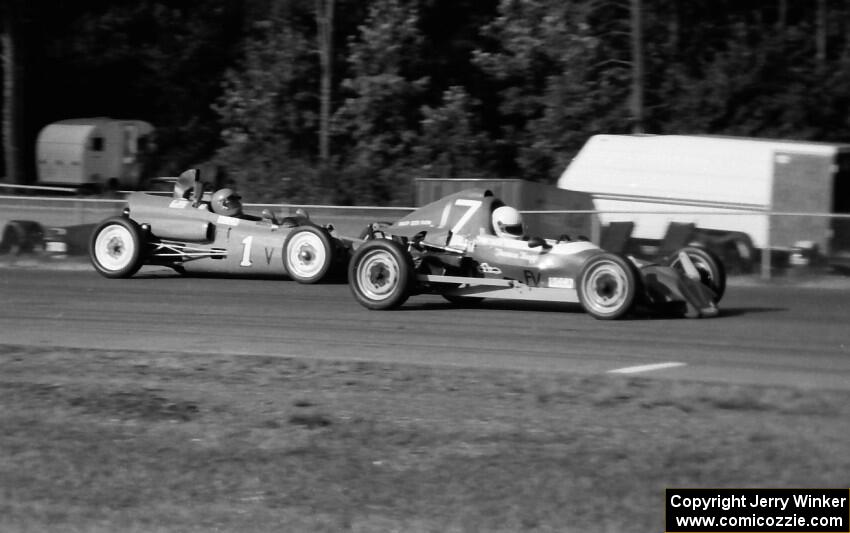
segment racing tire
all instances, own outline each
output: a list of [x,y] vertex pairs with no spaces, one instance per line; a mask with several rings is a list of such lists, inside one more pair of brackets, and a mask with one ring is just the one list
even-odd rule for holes
[[364,307],[375,310],[384,310],[396,308],[403,304],[411,294],[415,277],[412,259],[403,246],[396,242],[386,239],[374,239],[366,242],[357,250],[350,262],[348,272],[349,285],[356,300]]
[[121,217],[114,217],[106,220],[96,226],[90,238],[89,247],[90,260],[97,271],[102,275],[108,278],[128,278],[135,274],[141,267],[144,261],[143,248],[145,244],[140,227],[131,220]]
[[308,284],[315,284],[323,279],[331,268],[335,260],[334,245],[330,236],[324,229],[313,226],[300,226],[289,233],[284,243],[283,250],[284,267],[288,276],[299,283]]
[[596,319],[611,320],[620,318],[631,310],[638,292],[638,279],[633,266],[628,260],[612,253],[604,252],[590,258],[584,265],[579,276],[577,289],[579,300],[583,308]]
[[700,275],[700,282],[709,288],[714,292],[715,296],[713,300],[715,304],[720,301],[725,292],[726,284],[726,274],[724,265],[717,255],[706,249],[694,246],[686,246],[679,250],[669,261],[669,266],[684,274],[685,270],[681,262],[679,254],[684,252],[694,265]]

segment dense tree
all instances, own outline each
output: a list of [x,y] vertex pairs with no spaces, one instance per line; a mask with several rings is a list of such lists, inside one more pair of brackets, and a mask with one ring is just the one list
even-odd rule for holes
[[[323,180],[329,173],[325,167],[330,161],[330,143],[323,148],[322,115],[328,112],[328,129],[334,104],[332,87],[326,85],[332,78],[323,76],[319,56],[332,51],[324,60],[333,64],[332,69],[344,72],[344,54],[335,46],[321,51],[323,40],[319,34],[319,4],[312,1],[270,0],[266,5],[259,6],[254,13],[255,21],[242,47],[241,57],[224,76],[222,95],[213,106],[220,119],[222,145],[214,159],[215,166],[227,169],[228,177],[239,184],[251,199],[301,201],[327,201],[330,188]],[[333,19],[348,22],[362,19],[360,3],[335,0]],[[343,38],[351,32],[339,31]]]
[[215,163],[228,170],[228,174],[245,192],[252,191],[264,200],[273,200],[274,195],[309,186],[309,180],[301,180],[300,174],[293,174],[292,170],[304,170],[302,161],[307,160],[315,143],[312,135],[315,131],[316,114],[310,103],[315,94],[311,82],[313,46],[306,35],[289,22],[290,13],[285,14],[274,12],[270,18],[257,24],[253,35],[246,41],[243,58],[239,66],[227,72],[223,84],[223,93],[214,107],[220,117],[222,146]]
[[371,5],[366,21],[358,28],[358,35],[349,42],[349,65],[351,76],[342,81],[342,90],[346,96],[334,119],[342,151],[341,160],[346,170],[340,177],[340,201],[348,202],[363,198],[379,203],[406,202],[410,196],[410,163],[419,129],[419,108],[422,104],[429,78],[421,75],[419,63],[423,53],[418,11],[415,5],[405,5],[399,0],[377,0]]
[[[688,31],[687,35],[668,39],[677,43],[677,48],[665,47],[663,40],[652,45],[657,58],[653,64],[655,131],[679,133],[709,133],[822,140],[848,140],[847,114],[839,112],[847,106],[843,91],[837,85],[847,78],[849,63],[838,55],[843,45],[839,23],[832,26],[830,36],[836,45],[831,53],[832,69],[823,69],[816,51],[817,41],[812,38],[816,14],[813,3],[810,10],[801,9],[802,3],[785,3],[778,11],[763,3],[759,6],[709,12],[678,6],[679,31]],[[774,31],[778,20],[784,31]]]
[[416,168],[412,170],[412,175],[421,178],[487,178],[492,177],[482,165],[493,153],[477,119],[480,103],[474,99],[461,86],[451,86],[445,92],[439,107],[424,106],[421,110],[420,135],[413,151]]
[[478,50],[475,55],[475,64],[490,74],[501,95],[502,131],[505,140],[516,153],[517,173],[528,179],[547,180],[560,170],[588,135],[601,132],[616,133],[630,131],[631,125],[628,104],[630,81],[628,37],[628,11],[622,4],[573,0],[503,0],[500,4],[500,15],[484,30],[497,44],[493,50]]
[[11,182],[20,184],[27,181],[23,157],[23,146],[26,141],[23,131],[24,123],[23,75],[20,30],[24,14],[22,4],[19,0],[11,0],[0,6],[0,51],[2,51],[3,95],[2,137],[4,141],[2,157],[4,172]]
[[[7,60],[4,77],[3,153],[19,170],[9,172],[18,179],[31,178],[35,133],[51,120],[103,115],[147,119],[159,127],[159,173],[173,173],[190,164],[210,162],[238,184],[249,199],[409,204],[415,177],[514,177],[553,181],[587,138],[594,133],[628,133],[638,126],[650,133],[711,133],[850,142],[850,8],[838,0],[640,0],[643,36],[635,43],[633,0],[365,0],[205,0],[190,7],[180,0],[96,0],[80,3],[51,0],[8,0],[0,4],[3,26],[2,53]],[[637,57],[643,58],[643,75],[634,75]]]
[[330,159],[330,121],[332,110],[333,54],[334,44],[334,22],[335,0],[316,0],[317,44],[321,70],[320,92],[319,133],[319,161],[325,169]]

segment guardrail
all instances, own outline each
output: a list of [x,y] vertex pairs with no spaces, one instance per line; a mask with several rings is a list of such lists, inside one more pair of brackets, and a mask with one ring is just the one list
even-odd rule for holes
[[[127,202],[123,199],[82,198],[78,197],[0,196],[0,229],[10,220],[20,219],[37,221],[44,226],[67,226],[94,223],[120,212]],[[332,223],[344,233],[351,234],[358,232],[368,223],[378,220],[391,221],[400,218],[416,208],[413,207],[345,206],[306,204],[282,204],[252,203],[244,205],[250,210],[257,211],[267,208],[283,215],[292,214],[298,209],[306,209],[313,218],[324,223]],[[699,211],[675,210],[656,210],[650,211],[628,210],[605,211],[595,210],[522,210],[522,214],[543,216],[582,215],[591,217],[591,240],[599,243],[601,231],[599,215],[650,214],[668,216],[685,216],[706,215],[739,216],[803,217],[836,219],[850,221],[850,214],[787,212],[753,209],[736,211],[703,210]],[[761,252],[761,276],[770,278],[772,264],[771,247],[767,246]]]
[[42,186],[26,185],[10,184],[0,183],[0,188],[16,190],[14,189],[23,190],[41,191],[60,192],[75,193],[78,189],[73,188],[50,186]]
[[[119,214],[127,203],[125,199],[102,199],[70,197],[12,196],[0,196],[0,231],[9,220],[19,219],[36,221],[46,227],[57,226],[69,226],[96,223],[108,217]],[[315,221],[334,224],[343,234],[358,234],[368,223],[380,220],[392,221],[402,217],[414,209],[410,207],[336,206],[301,204],[245,204],[246,210],[258,212],[267,207],[281,216],[293,215],[297,209],[305,209]]]

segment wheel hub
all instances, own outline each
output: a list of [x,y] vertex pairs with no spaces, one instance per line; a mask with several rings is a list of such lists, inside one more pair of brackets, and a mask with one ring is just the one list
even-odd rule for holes
[[298,255],[298,259],[304,263],[308,263],[313,260],[315,256],[313,252],[310,248],[306,247],[302,247],[299,251]]
[[388,273],[386,268],[382,265],[373,265],[369,270],[369,280],[372,285],[376,287],[381,287],[385,285],[387,281]]
[[609,299],[615,295],[617,285],[615,281],[609,277],[605,277],[598,280],[596,286],[596,293],[605,300]]
[[120,238],[116,237],[112,237],[109,241],[107,245],[107,250],[108,254],[112,257],[119,257],[123,253],[124,249],[123,243]]

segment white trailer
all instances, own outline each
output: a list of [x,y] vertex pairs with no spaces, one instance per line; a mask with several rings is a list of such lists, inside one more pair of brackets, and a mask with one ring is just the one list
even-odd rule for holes
[[[824,253],[850,250],[850,220],[827,216],[850,213],[850,144],[836,144],[712,136],[656,135],[597,135],[590,138],[559,178],[558,187],[590,193],[603,223],[634,221],[633,236],[640,239],[662,239],[671,222],[690,223],[713,234],[738,233],[747,234],[757,249],[789,250],[802,241],[811,241]],[[811,216],[788,216],[803,213]]]
[[38,181],[43,184],[102,189],[137,188],[142,177],[142,160],[149,151],[152,143],[150,137],[154,130],[152,124],[139,120],[118,120],[107,118],[66,119],[43,127],[38,136],[36,150]]

